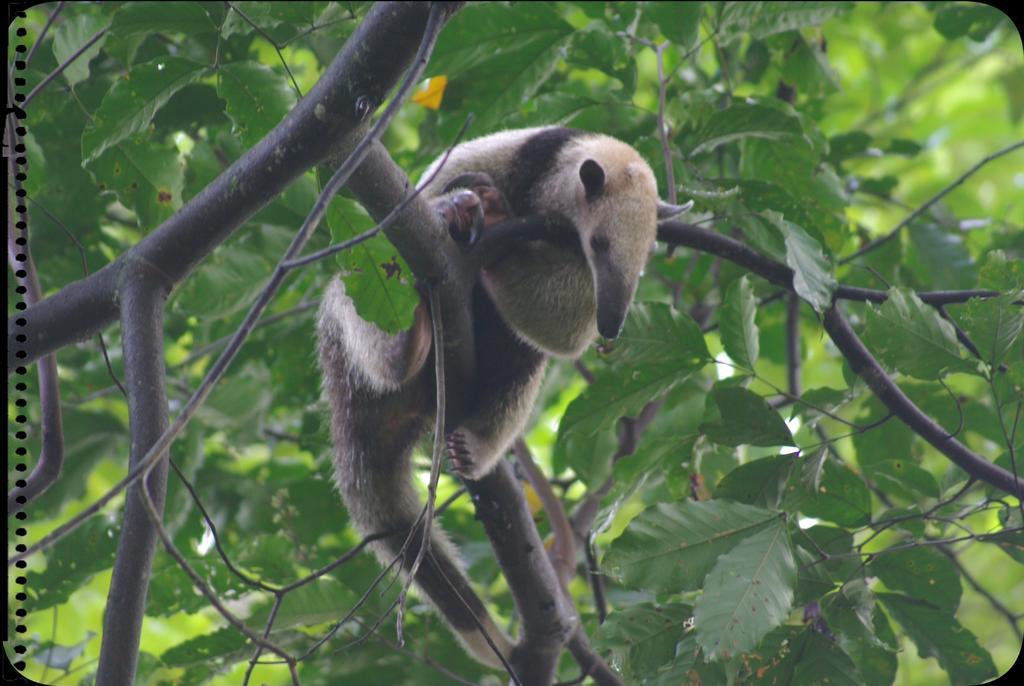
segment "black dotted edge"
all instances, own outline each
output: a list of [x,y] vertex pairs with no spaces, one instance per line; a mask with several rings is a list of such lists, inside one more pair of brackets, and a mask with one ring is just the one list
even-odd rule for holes
[[[27,246],[28,236],[25,200],[26,192],[22,186],[26,179],[27,162],[25,144],[17,143],[13,151],[6,151],[14,156],[15,179],[18,183],[16,194],[16,235],[14,242],[19,250],[13,257],[16,263],[15,274],[19,282],[14,291],[20,296],[14,306],[19,312],[27,308],[24,298],[27,290],[24,284],[26,255],[22,250]],[[27,368],[20,365],[15,369],[14,403],[17,408],[12,445],[15,455],[13,469],[19,475],[14,485],[17,489],[26,486],[25,476],[28,468],[26,461],[27,453],[26,409],[28,404]],[[24,641],[27,628],[23,621],[26,615],[26,561],[20,560],[14,564],[18,571],[12,580],[19,588],[14,596],[15,635],[9,638],[15,657],[12,666],[22,673],[26,668],[25,655],[28,649]],[[15,55],[12,98],[15,104],[11,112],[19,124],[14,128],[20,140],[24,140],[27,131],[23,125],[26,115],[20,105],[25,99],[24,88],[27,81],[18,74],[26,68],[25,58],[28,48],[22,41],[15,45]],[[27,532],[25,525],[27,513],[21,509],[13,515],[17,523],[9,533],[15,542],[14,550],[19,553],[26,551],[25,539]],[[15,357],[20,360],[27,358],[27,320],[19,315],[15,320],[16,334]],[[24,41],[28,32],[22,25],[15,29],[17,40]],[[14,499],[20,508],[24,506],[26,498],[20,494]],[[27,15],[18,11],[13,18],[24,20]]]

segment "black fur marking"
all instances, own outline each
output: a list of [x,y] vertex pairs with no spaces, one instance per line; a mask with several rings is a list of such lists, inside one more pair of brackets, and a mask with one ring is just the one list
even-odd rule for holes
[[535,186],[553,169],[556,158],[563,147],[570,141],[586,133],[579,130],[560,127],[554,127],[543,130],[527,140],[516,153],[508,186],[505,190],[507,199],[515,216],[524,216],[535,214],[538,210],[531,204]]
[[587,202],[592,201],[601,196],[603,193],[605,185],[605,174],[603,169],[597,161],[590,159],[586,159],[581,165],[579,172],[580,179],[584,185]]

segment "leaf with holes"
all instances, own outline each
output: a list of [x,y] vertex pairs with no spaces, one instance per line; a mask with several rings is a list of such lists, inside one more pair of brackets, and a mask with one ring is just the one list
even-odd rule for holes
[[777,518],[772,524],[745,539],[726,554],[722,555],[708,575],[702,593],[695,606],[694,617],[697,640],[708,660],[733,657],[754,648],[767,633],[781,624],[788,614],[793,601],[796,578],[796,563],[785,522]]

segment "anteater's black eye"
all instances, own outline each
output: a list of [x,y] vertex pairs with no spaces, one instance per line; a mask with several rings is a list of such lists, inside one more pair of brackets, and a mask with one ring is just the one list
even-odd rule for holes
[[597,236],[593,236],[590,241],[591,248],[595,252],[606,252],[609,248],[609,240],[605,237]]

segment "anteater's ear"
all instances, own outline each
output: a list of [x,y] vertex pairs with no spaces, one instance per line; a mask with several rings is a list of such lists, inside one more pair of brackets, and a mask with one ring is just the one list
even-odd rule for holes
[[587,159],[581,164],[579,172],[580,178],[584,186],[587,201],[592,201],[598,197],[603,193],[605,182],[605,172],[598,162],[592,159]]
[[690,209],[694,203],[692,199],[688,202],[682,205],[674,205],[666,202],[659,199],[657,203],[657,219],[660,220],[672,218]]

